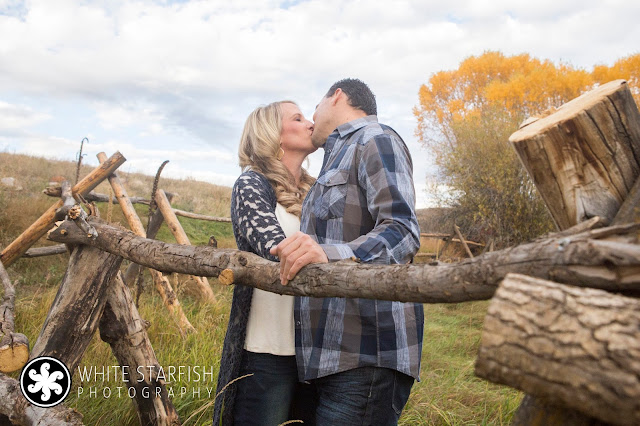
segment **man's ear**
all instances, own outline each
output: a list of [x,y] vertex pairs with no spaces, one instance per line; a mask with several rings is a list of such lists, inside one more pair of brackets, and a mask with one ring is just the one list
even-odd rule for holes
[[343,92],[341,88],[337,88],[334,93],[331,97],[331,104],[334,106],[342,99],[347,95]]

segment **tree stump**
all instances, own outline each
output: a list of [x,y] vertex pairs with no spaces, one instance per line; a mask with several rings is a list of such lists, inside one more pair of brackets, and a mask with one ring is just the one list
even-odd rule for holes
[[[574,287],[517,274],[509,274],[500,285],[489,306],[475,369],[478,376],[519,389],[557,405],[565,405],[612,424],[627,425],[640,425],[640,341],[637,337],[640,326],[640,301],[599,290]],[[564,424],[547,419],[543,424]]]
[[601,86],[563,105],[554,113],[522,127],[509,138],[543,198],[558,228],[565,229],[594,216],[600,216],[611,222],[625,199],[640,173],[640,114],[625,80],[616,80]]

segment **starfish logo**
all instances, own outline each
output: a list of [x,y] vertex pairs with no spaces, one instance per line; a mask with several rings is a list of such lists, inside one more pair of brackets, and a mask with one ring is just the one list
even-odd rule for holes
[[52,407],[59,404],[65,399],[69,392],[71,387],[71,376],[69,370],[65,364],[59,360],[55,358],[47,356],[42,356],[31,360],[23,369],[20,378],[20,385],[22,393],[27,400],[34,405],[45,408]]

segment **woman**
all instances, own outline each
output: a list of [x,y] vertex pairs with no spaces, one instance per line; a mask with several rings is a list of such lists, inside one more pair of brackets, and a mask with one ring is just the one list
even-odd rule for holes
[[[299,229],[299,218],[303,200],[314,180],[302,167],[303,160],[316,149],[311,142],[313,124],[305,118],[296,104],[290,101],[280,101],[255,109],[246,121],[239,148],[239,164],[244,170],[234,185],[231,203],[231,216],[238,249],[251,252],[273,261],[278,259],[269,254],[269,249]],[[245,286],[235,286],[228,328],[224,344],[216,393],[228,386],[215,402],[213,424],[218,425],[221,418],[224,425],[235,424],[247,425],[252,424],[277,425],[287,421],[297,385],[297,371],[295,359],[293,297],[271,293]],[[229,385],[230,381],[247,374],[254,375],[240,380]]]

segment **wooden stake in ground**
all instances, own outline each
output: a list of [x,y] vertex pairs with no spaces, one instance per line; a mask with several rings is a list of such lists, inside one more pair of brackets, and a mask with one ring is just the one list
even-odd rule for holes
[[[500,285],[489,306],[475,369],[477,375],[497,383],[508,385],[561,405],[565,405],[612,424],[627,425],[640,425],[640,340],[637,335],[640,328],[640,300],[612,294],[607,292],[564,285],[516,274],[509,274]],[[561,420],[566,414],[560,413]]]
[[82,245],[74,248],[69,260],[68,268],[39,335],[32,349],[31,358],[47,355],[55,357],[65,363],[69,370],[73,372],[81,359],[97,328],[105,306],[107,287],[117,272],[123,258],[89,246]]
[[[192,245],[189,239],[173,211],[165,193],[161,188],[156,193],[155,200],[159,209],[162,213],[164,219],[179,245]],[[201,277],[193,276],[200,298],[205,301],[211,302],[215,302],[215,297],[208,281],[205,277]]]
[[15,333],[14,312],[15,306],[15,289],[11,282],[8,273],[0,261],[0,279],[4,287],[4,292],[0,309],[0,372],[5,373],[16,371],[22,368],[27,362],[29,358],[29,345],[28,338],[23,334],[19,333]]
[[172,425],[179,424],[178,415],[168,395],[164,379],[157,376],[161,369],[146,332],[147,324],[141,317],[133,301],[128,288],[122,280],[121,274],[117,274],[114,279],[107,294],[107,302],[100,323],[100,337],[110,345],[119,365],[128,367],[130,375],[127,386],[135,390],[133,400],[137,410],[140,425]]
[[[151,274],[156,288],[162,298],[165,305],[169,310],[171,314],[175,316],[181,330],[194,333],[195,329],[191,324],[184,314],[179,301],[167,278],[162,275],[158,270],[150,269]],[[129,225],[133,232],[140,237],[145,237],[146,233],[141,222],[128,198],[128,196],[116,173],[113,173],[108,179],[114,191]],[[106,155],[100,152],[97,156],[101,163],[106,161]]]
[[627,85],[623,80],[617,80],[601,86],[563,105],[554,113],[525,126],[516,132],[509,138],[538,189],[559,229],[565,229],[594,216],[600,216],[611,222],[638,177],[640,170],[640,114]]
[[[8,246],[0,254],[0,260],[6,268],[22,255],[28,248],[45,234],[53,225],[56,212],[63,204],[62,199],[49,208],[46,212]],[[115,154],[84,178],[76,185],[72,189],[74,195],[83,195],[95,188],[98,184],[127,160],[118,151]]]

